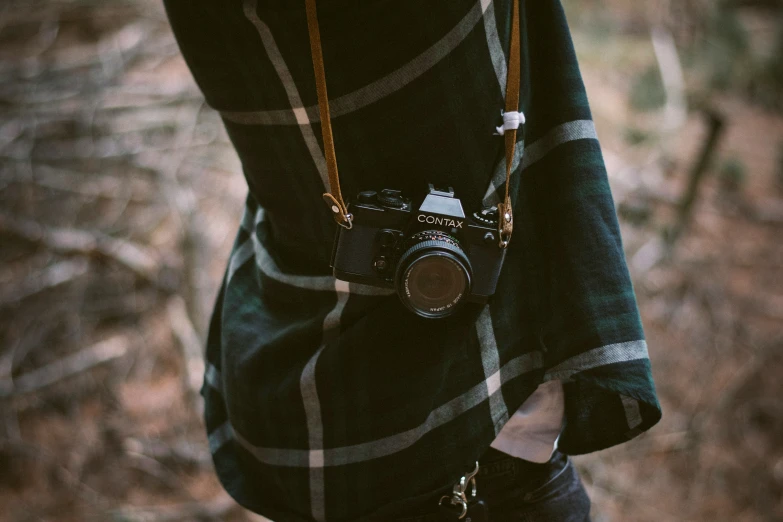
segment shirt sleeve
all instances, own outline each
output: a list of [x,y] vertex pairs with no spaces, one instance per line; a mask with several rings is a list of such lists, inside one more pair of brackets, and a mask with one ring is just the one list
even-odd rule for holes
[[572,454],[587,453],[627,441],[655,425],[662,415],[655,390],[645,336],[625,256],[612,194],[565,15],[559,0],[521,1],[525,23],[522,42],[525,80],[523,96],[527,118],[524,156],[522,160],[523,177],[516,204],[530,207],[546,267],[541,316],[541,340],[545,350],[546,380],[562,380],[564,389],[565,425],[558,444],[563,452]]

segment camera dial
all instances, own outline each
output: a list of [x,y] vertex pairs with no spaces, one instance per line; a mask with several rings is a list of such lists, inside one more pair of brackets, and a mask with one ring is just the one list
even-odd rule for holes
[[480,223],[486,226],[497,226],[498,222],[498,211],[497,207],[486,207],[480,211],[474,212],[473,215],[474,219]]
[[383,189],[377,197],[380,204],[388,207],[400,209],[405,206],[405,201],[400,190]]

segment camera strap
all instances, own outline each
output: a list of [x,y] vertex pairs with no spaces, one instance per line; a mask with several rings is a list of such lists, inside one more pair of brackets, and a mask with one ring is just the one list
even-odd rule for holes
[[[329,182],[329,191],[323,194],[324,200],[329,207],[336,222],[341,226],[348,229],[352,227],[353,216],[349,213],[341,192],[332,131],[319,27],[315,0],[305,0],[308,29],[317,92],[325,159]],[[513,125],[503,131],[505,142],[505,165],[506,169],[505,190],[503,201],[498,204],[498,218],[499,246],[504,249],[509,243],[513,226],[513,214],[509,192],[509,185],[516,142],[517,129]],[[514,0],[512,8],[512,26],[505,103],[505,114],[518,112],[520,81],[520,27],[518,1]]]
[[[519,110],[519,97],[521,68],[520,59],[520,26],[518,0],[512,0],[512,27],[510,44],[505,106],[505,115]],[[512,128],[504,130],[505,148],[505,164],[506,170],[504,199],[498,206],[498,220],[499,244],[500,248],[506,248],[510,240],[513,227],[513,212],[510,199],[509,189],[513,160],[515,152],[517,129]]]

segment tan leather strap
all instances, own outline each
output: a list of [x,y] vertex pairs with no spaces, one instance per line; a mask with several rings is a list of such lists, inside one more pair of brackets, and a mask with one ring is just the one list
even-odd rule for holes
[[333,214],[335,221],[340,225],[346,228],[352,228],[352,215],[348,213],[347,208],[341,193],[340,185],[332,132],[325,75],[315,0],[306,0],[306,11],[312,58],[315,76],[325,158],[329,181],[329,192],[324,193],[323,197]]
[[[518,2],[514,0],[512,8],[512,26],[506,92],[505,112],[517,111],[519,106],[520,74],[520,28]],[[515,152],[517,129],[506,129],[504,133],[505,143],[505,158],[506,166],[505,193],[503,201],[498,204],[498,227],[500,239],[499,246],[504,249],[509,243],[513,227],[513,212],[510,199],[509,189],[513,160]]]
[[[325,157],[329,181],[329,191],[322,196],[332,212],[336,222],[347,229],[352,227],[352,218],[342,197],[331,125],[327,91],[316,6],[316,0],[305,0],[308,27],[318,100]],[[512,26],[508,72],[507,78],[505,112],[518,111],[520,82],[520,29],[518,1],[514,0],[512,10]],[[516,128],[504,130],[506,170],[505,193],[503,201],[498,204],[499,218],[498,226],[500,247],[505,248],[510,240],[513,224],[513,214],[509,193],[509,186],[516,141]]]

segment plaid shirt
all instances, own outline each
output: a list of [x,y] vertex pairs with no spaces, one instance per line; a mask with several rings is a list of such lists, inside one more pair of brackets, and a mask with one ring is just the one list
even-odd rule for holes
[[[566,421],[558,446],[565,453],[580,455],[624,442],[653,426],[660,418],[644,334],[623,251],[614,204],[564,14],[558,0],[520,0],[522,77],[520,109],[528,121],[520,130],[512,180],[515,228],[496,293],[487,306],[467,305],[449,319],[427,320],[410,313],[389,290],[335,280],[328,267],[336,226],[321,197],[327,182],[303,1],[288,0],[166,0],[170,19],[185,57],[209,104],[219,111],[240,158],[249,187],[246,209],[217,299],[207,343],[204,394],[209,444],[220,480],[241,505],[278,521],[364,521],[448,487],[473,465],[513,413],[542,382],[555,378],[564,381]],[[504,106],[511,0],[371,0],[355,1],[319,0],[319,15],[342,191],[349,197],[361,190],[395,188],[423,197],[427,183],[452,187],[468,212],[499,201],[505,174],[503,138],[494,134]]]

